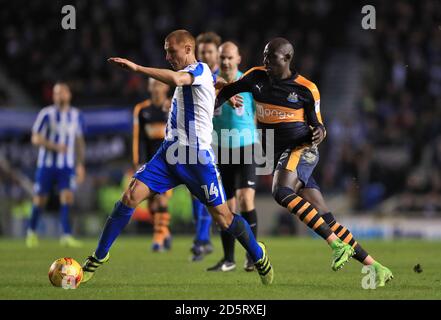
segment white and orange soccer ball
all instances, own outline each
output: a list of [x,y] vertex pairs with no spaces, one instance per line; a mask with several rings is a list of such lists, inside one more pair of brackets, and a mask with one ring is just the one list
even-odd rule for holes
[[83,277],[83,271],[81,265],[75,260],[71,258],[66,257],[55,260],[51,265],[48,273],[49,279],[53,286],[57,287],[61,287],[65,289],[76,289],[80,284]]

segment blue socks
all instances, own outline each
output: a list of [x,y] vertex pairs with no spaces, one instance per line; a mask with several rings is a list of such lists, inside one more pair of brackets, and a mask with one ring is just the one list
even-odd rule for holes
[[193,220],[194,220],[196,224],[199,219],[200,211],[202,204],[197,198],[193,197],[192,198],[192,206]]
[[70,234],[72,233],[71,228],[69,221],[69,212],[70,206],[66,204],[61,204],[60,207],[60,218],[63,234]]
[[242,245],[247,251],[253,260],[255,262],[256,262],[263,257],[263,253],[262,249],[258,244],[249,225],[245,219],[239,215],[233,214],[233,219],[230,226],[225,230],[234,236]]
[[204,244],[210,242],[210,229],[212,221],[212,217],[206,208],[204,204],[201,203],[199,199],[193,198],[192,203],[193,201],[193,213],[194,219],[196,223],[196,233],[194,241],[196,243],[202,243]]
[[98,260],[103,259],[107,254],[116,238],[117,238],[123,229],[128,223],[135,209],[129,207],[125,205],[119,200],[115,205],[113,210],[111,214],[107,220],[106,224],[102,233],[97,247],[95,251],[95,255]]
[[39,217],[42,209],[39,207],[35,205],[33,205],[32,208],[31,215],[29,223],[29,229],[32,229],[30,230],[35,231],[37,228]]

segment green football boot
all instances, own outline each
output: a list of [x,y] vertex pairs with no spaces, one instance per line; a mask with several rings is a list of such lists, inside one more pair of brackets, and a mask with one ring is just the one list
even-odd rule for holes
[[391,281],[394,277],[391,271],[391,270],[377,262],[376,261],[373,265],[375,269],[376,281],[376,286],[379,287],[384,287],[387,282]]
[[273,282],[274,276],[274,272],[271,264],[269,260],[265,244],[262,242],[258,242],[259,245],[262,249],[263,253],[263,257],[254,264],[258,272],[262,282],[265,285],[269,285]]
[[332,262],[331,267],[333,271],[337,271],[341,269],[348,260],[355,254],[355,250],[348,244],[344,243],[342,240],[338,239],[331,243],[331,247],[333,251],[332,258]]
[[88,257],[84,263],[82,268],[83,270],[83,278],[81,282],[84,283],[89,281],[93,276],[96,269],[100,266],[108,261],[110,257],[110,253],[108,252],[106,256],[104,258],[100,260],[96,258],[95,253],[91,256]]

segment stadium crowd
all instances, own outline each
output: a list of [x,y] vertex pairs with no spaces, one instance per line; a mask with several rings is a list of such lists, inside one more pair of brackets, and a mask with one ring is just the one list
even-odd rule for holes
[[[301,67],[302,73],[313,78],[318,78],[320,73],[319,66],[323,58],[326,41],[335,37],[335,32],[341,25],[337,23],[334,27],[328,27],[336,10],[341,10],[337,5],[328,0],[286,2],[279,0],[263,4],[251,0],[232,2],[215,0],[210,2],[189,0],[183,1],[157,1],[147,4],[141,0],[126,1],[116,0],[91,2],[82,0],[72,2],[76,10],[76,30],[62,30],[60,23],[62,16],[59,6],[45,6],[41,0],[28,3],[24,10],[18,1],[8,3],[17,14],[11,17],[6,9],[0,13],[1,26],[0,39],[5,45],[0,48],[0,58],[4,61],[9,61],[6,72],[26,87],[39,104],[51,102],[51,87],[55,80],[67,78],[72,86],[77,104],[131,104],[145,96],[145,84],[140,76],[120,73],[109,67],[106,61],[109,56],[123,55],[144,65],[168,67],[164,58],[163,39],[171,30],[184,27],[195,34],[213,29],[224,38],[237,41],[240,45],[243,60],[242,69],[262,64],[263,43],[272,37],[282,34],[296,43],[296,63]],[[260,18],[278,16],[271,28],[260,22]],[[303,29],[293,28],[290,22],[290,15],[295,12],[297,25]],[[198,15],[192,15],[192,9],[198,7]],[[169,14],[177,11],[181,14]]]
[[363,79],[354,117],[342,117],[340,125],[334,130],[339,139],[344,141],[339,155],[333,165],[325,167],[323,171],[324,185],[331,188],[337,185],[343,187],[352,198],[354,207],[363,210],[370,209],[389,196],[397,194],[389,207],[395,211],[420,211],[429,216],[441,211],[441,31],[440,22],[441,3],[429,0],[416,3],[405,1],[383,2],[378,1],[373,3],[377,12],[376,30],[363,32],[365,37],[358,49],[364,65]]

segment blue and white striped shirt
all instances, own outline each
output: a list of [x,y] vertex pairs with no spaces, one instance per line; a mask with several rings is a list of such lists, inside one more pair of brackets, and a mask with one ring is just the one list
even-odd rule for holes
[[172,100],[166,130],[166,135],[165,140],[170,141],[178,141],[180,145],[190,146],[202,150],[210,150],[211,146],[212,132],[213,128],[212,121],[215,99],[215,91],[212,74],[207,64],[199,62],[196,62],[177,72],[187,72],[193,75],[195,81],[190,85],[180,86],[176,87]]
[[65,145],[68,150],[64,153],[48,150],[44,147],[40,146],[39,150],[37,166],[39,168],[43,167],[64,169],[65,168],[74,168],[75,164],[75,139],[82,136],[84,132],[84,122],[83,117],[80,111],[72,106],[65,111],[62,111],[54,105],[52,105],[42,109],[39,113],[31,131],[40,134],[52,143]]

